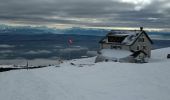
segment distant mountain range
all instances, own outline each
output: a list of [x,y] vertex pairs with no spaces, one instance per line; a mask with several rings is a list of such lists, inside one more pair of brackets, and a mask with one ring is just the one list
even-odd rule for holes
[[50,28],[43,26],[39,27],[23,26],[12,26],[4,25],[0,25],[0,34],[70,34],[85,35],[89,35],[102,36],[106,34],[109,30],[99,29],[84,28],[76,27],[65,29],[60,29]]
[[[88,35],[99,36],[103,36],[107,34],[110,30],[101,29],[85,28],[76,27],[64,29],[49,28],[44,26],[39,27],[23,26],[12,26],[4,25],[0,25],[0,35],[4,34],[6,35],[11,34],[15,35],[16,34],[20,34],[24,35],[24,34],[28,35],[31,34],[29,35],[38,34],[67,34],[84,35]],[[170,33],[168,32],[148,32],[148,33],[152,38],[161,39],[159,38],[164,39],[170,39]]]

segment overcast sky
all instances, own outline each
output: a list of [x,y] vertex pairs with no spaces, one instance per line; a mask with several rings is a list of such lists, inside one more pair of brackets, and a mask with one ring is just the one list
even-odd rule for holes
[[170,0],[0,0],[0,24],[9,24],[32,25],[42,25],[60,27],[75,26],[100,27],[137,27],[142,26],[150,28],[170,28]]

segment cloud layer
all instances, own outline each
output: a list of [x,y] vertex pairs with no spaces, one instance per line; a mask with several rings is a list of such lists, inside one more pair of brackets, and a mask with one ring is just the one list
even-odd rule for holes
[[62,26],[78,26],[99,27],[136,27],[141,26],[153,28],[170,28],[170,1],[168,0],[114,0],[0,0],[0,22],[3,23],[17,24],[36,25]]

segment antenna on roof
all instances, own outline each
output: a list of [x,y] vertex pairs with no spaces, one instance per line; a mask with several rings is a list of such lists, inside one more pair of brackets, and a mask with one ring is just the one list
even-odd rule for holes
[[140,27],[140,31],[143,31],[143,27]]

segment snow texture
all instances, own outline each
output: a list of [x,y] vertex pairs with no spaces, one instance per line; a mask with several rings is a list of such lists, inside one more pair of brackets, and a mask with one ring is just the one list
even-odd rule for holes
[[[142,32],[141,31],[133,30],[134,31],[130,30],[123,30],[125,31],[119,30],[112,30],[109,35],[109,36],[113,36],[117,37],[115,36],[119,37],[126,36],[122,42],[120,43],[122,44],[131,45],[137,38],[141,33],[142,35]],[[102,40],[106,42],[107,40],[108,39],[104,39]]]
[[[29,70],[21,70],[5,72],[0,73],[0,96],[1,100],[170,100],[170,94],[169,96],[170,90],[170,60],[166,58],[167,54],[170,50],[170,48],[163,48],[165,49],[152,50],[152,57],[150,63],[140,64],[130,63],[108,62],[103,62],[94,64],[95,57],[91,58],[79,59],[68,61],[66,61],[58,67],[48,67],[39,69]],[[81,63],[84,67],[78,67]],[[74,62],[74,65],[69,64]]]
[[124,58],[131,55],[133,53],[131,52],[126,50],[112,49],[102,49],[101,52],[102,56],[112,58]]

